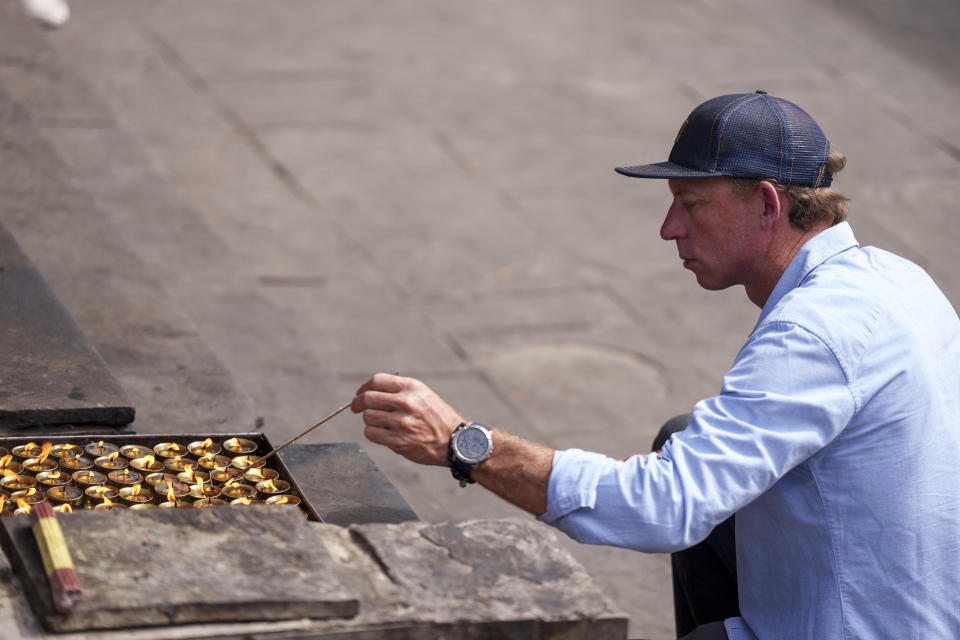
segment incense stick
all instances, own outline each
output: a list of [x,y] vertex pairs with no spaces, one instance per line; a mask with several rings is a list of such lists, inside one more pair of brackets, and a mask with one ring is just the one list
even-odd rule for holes
[[[298,439],[302,437],[323,424],[351,406],[353,401],[351,401],[337,409],[307,429],[253,462],[248,468],[253,469],[261,462],[265,460]],[[396,371],[392,374],[396,376],[400,373]]]
[[279,451],[323,424],[351,406],[352,401],[347,403],[322,419],[307,429],[253,462],[248,468],[256,468],[256,465],[270,457]]
[[69,613],[82,598],[82,592],[66,542],[53,510],[49,502],[45,501],[34,505],[30,513],[34,534],[51,588],[55,608],[62,613]]

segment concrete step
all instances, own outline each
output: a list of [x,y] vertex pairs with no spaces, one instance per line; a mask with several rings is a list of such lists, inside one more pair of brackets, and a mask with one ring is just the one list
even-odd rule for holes
[[17,2],[0,1],[0,152],[4,169],[0,174],[0,221],[31,259],[83,333],[101,356],[137,410],[137,431],[159,432],[231,430],[255,426],[253,403],[198,332],[189,317],[167,293],[162,283],[135,253],[88,188],[64,162],[36,122],[58,111],[65,118],[78,118],[88,127],[112,127],[110,117],[76,75],[70,73],[44,42],[36,26],[23,15]]
[[[0,225],[0,353],[4,354],[0,362],[0,434],[13,434],[39,427],[45,431],[67,425],[94,424],[110,428],[123,427],[134,420],[133,407],[100,356],[88,341],[29,259],[23,254],[13,237]],[[10,148],[8,136],[1,133],[11,130],[2,125],[4,118],[0,115],[0,147]]]

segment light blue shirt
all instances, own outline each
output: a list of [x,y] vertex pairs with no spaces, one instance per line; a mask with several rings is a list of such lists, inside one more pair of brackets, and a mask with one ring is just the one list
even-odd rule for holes
[[960,322],[954,309],[924,271],[909,261],[873,248],[860,248],[848,224],[842,222],[809,240],[782,275],[724,381],[720,395],[696,403],[687,429],[671,437],[659,456],[635,456],[624,462],[576,449],[555,452],[548,490],[548,508],[541,518],[581,542],[621,546],[649,552],[672,552],[698,543],[719,523],[736,512],[737,561],[741,615],[725,622],[730,639],[960,638]]

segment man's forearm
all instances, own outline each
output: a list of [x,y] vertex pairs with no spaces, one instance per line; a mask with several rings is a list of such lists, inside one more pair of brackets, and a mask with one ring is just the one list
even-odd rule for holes
[[554,450],[548,447],[508,433],[498,429],[493,429],[494,450],[492,456],[472,471],[471,477],[484,487],[511,503],[535,515],[542,515],[547,509],[547,491],[552,465]]
[[[447,466],[450,435],[463,420],[462,415],[457,412],[421,381],[396,375],[377,373],[361,385],[352,404],[354,413],[362,412],[365,425],[364,435],[371,441],[385,446],[411,460],[423,464]],[[546,512],[548,483],[552,467],[553,449],[493,428],[493,454],[470,473],[472,478],[504,499],[536,515]]]

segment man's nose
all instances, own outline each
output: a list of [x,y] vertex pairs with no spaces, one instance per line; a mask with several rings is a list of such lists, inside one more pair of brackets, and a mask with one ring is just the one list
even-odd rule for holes
[[660,230],[660,235],[663,240],[670,241],[683,237],[686,228],[682,225],[681,217],[677,211],[675,206],[672,205],[668,210]]

